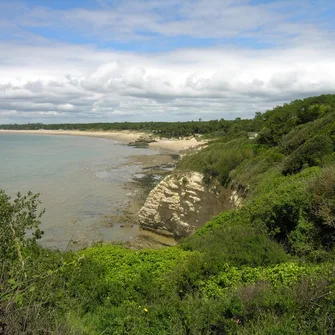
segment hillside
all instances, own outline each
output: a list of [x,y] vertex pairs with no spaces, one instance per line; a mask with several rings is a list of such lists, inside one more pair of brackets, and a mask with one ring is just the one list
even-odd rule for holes
[[[202,173],[207,184],[220,183],[223,187],[233,190],[242,198],[243,206],[222,213],[208,222],[194,234],[182,240],[178,246],[153,250],[130,250],[121,245],[98,245],[75,253],[46,250],[38,246],[39,231],[38,198],[30,194],[10,202],[4,191],[0,192],[0,255],[2,262],[0,277],[0,334],[181,334],[335,334],[335,269],[334,265],[335,217],[335,95],[324,95],[291,102],[263,113],[257,113],[253,120],[231,120],[229,129],[215,128],[205,132],[212,138],[207,147],[198,152],[187,155],[178,163],[177,172],[194,171]],[[26,228],[34,232],[30,239],[24,239]],[[250,139],[247,132],[258,132],[257,138]]]

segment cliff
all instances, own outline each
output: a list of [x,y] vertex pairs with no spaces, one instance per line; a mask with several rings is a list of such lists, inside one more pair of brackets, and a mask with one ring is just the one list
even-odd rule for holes
[[230,201],[231,191],[216,185],[209,186],[204,183],[202,174],[195,172],[189,172],[185,173],[175,173],[164,178],[150,193],[144,205],[139,212],[139,220],[141,228],[166,236],[170,236],[178,239],[188,235],[201,226],[211,218],[224,210],[232,208],[232,205]]

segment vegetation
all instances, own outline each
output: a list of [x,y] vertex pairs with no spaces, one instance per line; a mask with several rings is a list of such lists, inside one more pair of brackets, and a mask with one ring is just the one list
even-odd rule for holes
[[252,131],[252,120],[245,120],[237,119],[233,121],[221,119],[222,120],[202,121],[180,122],[132,122],[108,123],[62,124],[43,124],[39,123],[18,125],[20,124],[0,125],[0,129],[15,130],[38,130],[42,129],[49,130],[69,130],[92,131],[115,131],[126,130],[146,132],[152,133],[158,136],[171,138],[172,137],[183,137],[200,135],[215,136],[225,136],[243,131]]
[[[38,246],[36,242],[42,233],[39,228],[38,196],[29,194],[11,201],[4,191],[0,191],[0,255],[2,262],[0,277],[0,334],[191,334],[335,334],[335,269],[334,265],[335,221],[335,95],[326,95],[296,101],[256,116],[245,124],[251,124],[250,129],[232,132],[214,140],[203,150],[184,158],[177,168],[181,170],[194,170],[203,172],[208,183],[218,179],[224,186],[233,188],[245,197],[243,207],[219,215],[207,223],[193,235],[183,240],[178,246],[156,250],[129,250],[120,245],[98,245],[75,253],[46,250]],[[254,140],[249,139],[246,132],[252,129],[261,134]],[[24,238],[26,231],[30,238]]]

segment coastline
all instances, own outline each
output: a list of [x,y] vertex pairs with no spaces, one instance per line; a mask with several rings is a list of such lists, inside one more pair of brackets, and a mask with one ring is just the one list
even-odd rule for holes
[[[127,241],[121,242],[125,247],[137,250],[148,248],[155,249],[174,245],[178,242],[172,237],[167,237],[141,228],[139,224],[138,214],[145,202],[151,190],[165,177],[171,173],[175,166],[177,161],[176,155],[172,153],[168,154],[157,153],[157,154],[146,156],[139,155],[131,156],[126,165],[139,164],[142,166],[142,171],[134,176],[133,180],[124,184],[124,188],[129,190],[130,196],[126,205],[122,206],[117,209],[118,214],[109,216],[107,226],[117,226],[126,231],[137,231],[136,236],[132,237]],[[115,243],[117,242],[106,239],[104,243]]]
[[[81,136],[92,137],[105,138],[117,141],[123,143],[127,144],[138,140],[142,137],[146,137],[150,134],[147,133],[130,131],[113,131],[109,132],[105,131],[88,131],[66,130],[0,130],[0,135],[1,133],[8,134],[20,134],[43,135],[58,135]],[[156,141],[148,144],[149,148],[160,151],[165,150],[173,152],[178,153],[183,150],[197,147],[206,144],[206,141],[200,140],[195,139],[197,138],[183,139],[162,139],[156,138]]]
[[[155,142],[148,143],[148,148],[158,152],[152,155],[146,156],[138,155],[130,156],[126,165],[130,164],[138,164],[142,166],[141,177],[135,175],[133,181],[125,184],[124,188],[129,190],[132,195],[124,207],[117,208],[118,214],[112,215],[106,218],[106,227],[118,226],[126,231],[137,229],[137,234],[127,242],[123,242],[125,246],[132,249],[153,248],[175,245],[176,241],[171,237],[165,237],[155,233],[141,229],[138,220],[138,213],[150,192],[162,179],[173,171],[176,164],[177,157],[185,150],[199,147],[207,143],[206,141],[195,139],[197,138],[179,139],[163,139],[155,138]],[[35,130],[0,130],[0,134],[57,135],[92,137],[110,139],[126,145],[150,136],[148,133],[129,131],[115,131],[111,132],[97,131]],[[70,242],[69,247],[73,250],[84,248],[91,243],[84,240],[74,240]],[[116,243],[107,238],[103,238],[105,243]]]

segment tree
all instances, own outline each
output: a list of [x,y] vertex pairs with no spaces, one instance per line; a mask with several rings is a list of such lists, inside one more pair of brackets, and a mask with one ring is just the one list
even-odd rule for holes
[[39,227],[40,223],[40,219],[44,212],[44,210],[38,212],[38,206],[40,203],[39,194],[34,194],[30,192],[23,196],[19,192],[13,202],[4,190],[0,189],[0,259],[5,267],[9,267],[13,261],[19,261],[22,269],[24,272],[24,261],[22,253],[24,248],[29,245],[35,244],[37,240],[41,238],[43,234]]

